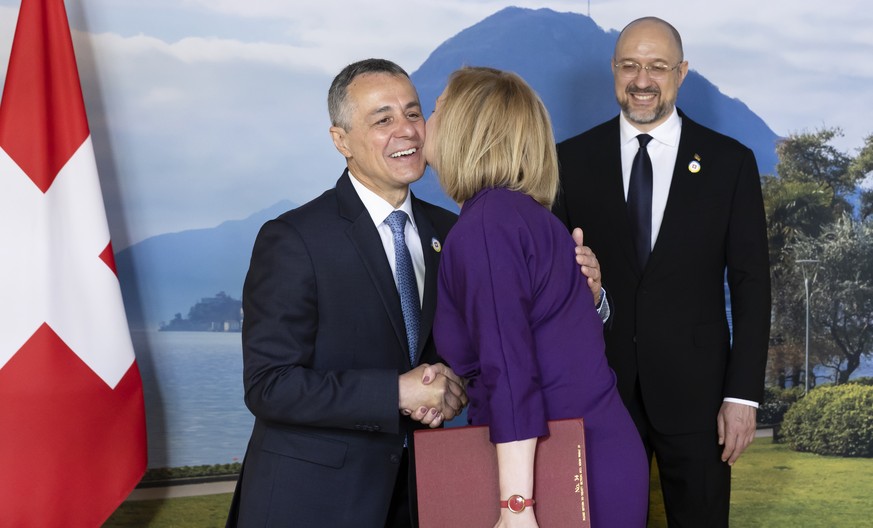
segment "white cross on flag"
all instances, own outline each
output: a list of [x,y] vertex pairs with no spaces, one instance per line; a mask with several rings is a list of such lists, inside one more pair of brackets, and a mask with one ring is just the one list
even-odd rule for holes
[[146,468],[146,441],[142,386],[123,306],[68,23],[62,0],[22,0],[0,107],[0,307],[0,527],[99,527],[135,487]]

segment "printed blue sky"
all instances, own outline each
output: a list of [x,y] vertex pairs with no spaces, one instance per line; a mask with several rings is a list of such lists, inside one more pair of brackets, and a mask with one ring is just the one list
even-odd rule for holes
[[[70,0],[66,4],[71,21],[116,249],[160,233],[213,226],[227,219],[243,217],[285,198],[302,203],[332,185],[344,164],[329,142],[324,98],[331,78],[345,64],[371,55],[392,58],[412,72],[446,39],[509,5],[587,13],[587,1],[539,1],[397,0],[372,2],[277,0]],[[861,0],[824,3],[807,0],[736,0],[728,2],[617,0],[593,0],[590,7],[592,19],[604,29],[618,29],[637,16],[658,15],[672,23],[681,31],[689,64],[728,95],[742,100],[779,135],[827,126],[840,126],[846,133],[835,145],[851,153],[873,132],[871,89],[873,78],[873,11]],[[0,72],[4,76],[20,1],[0,0]]]

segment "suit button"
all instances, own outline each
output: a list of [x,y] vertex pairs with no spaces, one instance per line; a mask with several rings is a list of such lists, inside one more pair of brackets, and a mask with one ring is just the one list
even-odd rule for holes
[[400,456],[396,454],[391,454],[389,458],[390,462],[392,463],[399,464],[400,462]]
[[635,343],[636,345],[637,341],[637,337],[635,336],[633,336],[633,343]]

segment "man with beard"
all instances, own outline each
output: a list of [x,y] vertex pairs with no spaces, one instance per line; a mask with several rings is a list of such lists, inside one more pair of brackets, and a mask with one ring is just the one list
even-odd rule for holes
[[[662,19],[648,17],[631,22],[619,35],[612,60],[619,116],[558,145],[562,185],[553,211],[569,228],[582,226],[586,242],[597,256],[612,312],[605,329],[608,359],[617,376],[619,389],[640,433],[649,457],[656,456],[669,526],[729,526],[730,468],[754,438],[757,405],[762,399],[770,320],[769,268],[765,219],[759,177],[753,152],[736,141],[697,124],[675,107],[678,91],[688,71],[678,31]],[[725,275],[729,286],[733,328],[729,329],[725,305]]]

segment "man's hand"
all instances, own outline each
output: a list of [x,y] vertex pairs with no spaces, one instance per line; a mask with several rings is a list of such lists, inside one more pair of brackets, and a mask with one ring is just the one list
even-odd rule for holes
[[717,423],[719,439],[719,444],[725,446],[721,458],[732,466],[754,439],[756,430],[756,408],[749,405],[732,402],[723,402],[717,417]]
[[575,228],[572,233],[572,237],[576,243],[575,251],[577,264],[581,267],[581,271],[586,278],[589,287],[594,297],[595,306],[599,304],[602,290],[601,278],[601,274],[598,260],[592,250],[583,244],[584,236],[581,228]]
[[453,419],[468,402],[463,380],[456,375],[451,369],[443,364],[439,363],[434,365],[422,364],[399,377],[400,400],[399,405],[402,413],[413,419],[431,427],[438,427],[443,421]]

